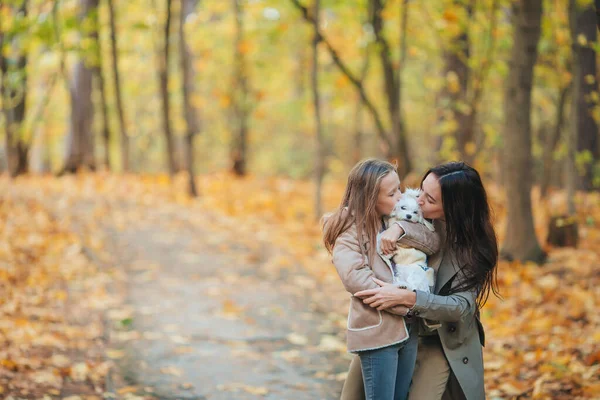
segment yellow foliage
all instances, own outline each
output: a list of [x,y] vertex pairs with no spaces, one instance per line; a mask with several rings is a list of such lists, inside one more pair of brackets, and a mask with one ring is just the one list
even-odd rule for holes
[[[82,248],[101,248],[106,245],[102,237],[89,235],[84,243],[67,230],[68,223],[55,220],[39,201],[18,201],[3,193],[18,192],[14,187],[34,188],[45,196],[65,192],[64,207],[68,208],[78,198],[99,197],[114,204],[123,199],[159,210],[178,206],[187,219],[200,221],[210,230],[212,224],[231,227],[249,250],[242,259],[260,263],[262,273],[278,273],[298,265],[303,267],[311,278],[294,279],[299,286],[311,289],[324,285],[341,284],[321,241],[321,231],[313,209],[313,183],[285,178],[248,176],[242,180],[224,172],[198,177],[201,199],[181,201],[185,188],[185,176],[177,176],[172,184],[166,176],[142,176],[82,175],[58,179],[24,178],[8,190],[8,180],[0,181],[3,196],[0,202],[0,261],[11,268],[0,268],[0,284],[3,293],[1,333],[10,341],[16,343],[33,342],[56,347],[67,346],[73,338],[91,339],[86,335],[87,330],[69,326],[63,315],[49,310],[70,300],[71,293],[60,287],[73,279],[84,280],[96,297],[106,296],[99,281],[88,278],[101,273],[85,256]],[[578,193],[576,199],[581,241],[578,248],[546,249],[549,253],[548,263],[540,266],[530,263],[500,261],[498,268],[498,280],[502,299],[491,296],[481,312],[487,340],[484,350],[486,387],[490,397],[507,398],[520,395],[541,398],[597,398],[600,391],[600,338],[598,308],[600,301],[598,266],[600,262],[600,193]],[[566,193],[553,191],[542,202],[538,190],[532,193],[536,234],[540,240],[545,238],[550,211],[559,213],[566,209]],[[487,188],[496,219],[496,228],[501,240],[506,222],[505,194],[500,187],[490,183]],[[323,191],[324,210],[334,210],[341,198],[345,182],[326,182]],[[22,369],[19,346],[13,346],[0,361],[0,368],[15,371]],[[231,299],[223,299],[218,313],[232,319],[242,318],[245,310]],[[345,346],[336,336],[323,337],[318,347],[323,352],[345,352]],[[136,211],[118,214],[113,210],[115,221],[124,226],[142,218]],[[219,237],[199,238],[229,252],[236,251]],[[48,310],[42,318],[31,319],[26,307],[31,305]],[[347,302],[346,294],[341,292],[325,293],[328,302]],[[336,327],[343,329],[346,309],[335,311]],[[54,336],[46,331],[49,320],[65,329]],[[44,370],[47,361],[41,360],[39,380],[50,378]],[[291,343],[305,343],[304,336],[287,336]],[[267,243],[275,254],[265,255],[260,243]],[[109,351],[105,353],[114,359],[123,355],[119,351]],[[233,275],[224,279],[232,285],[237,278]],[[340,168],[338,160],[329,160],[330,164]],[[102,218],[103,211],[93,213],[94,218]],[[31,295],[31,287],[36,287],[35,295]]]

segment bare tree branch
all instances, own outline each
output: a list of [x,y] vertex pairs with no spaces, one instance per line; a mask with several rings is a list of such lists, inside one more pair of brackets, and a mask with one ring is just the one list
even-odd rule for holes
[[[338,53],[327,38],[320,33],[319,33],[321,42],[325,45],[333,60],[340,70],[349,80],[355,87],[358,91],[365,105],[370,112],[376,125],[379,136],[386,146],[392,147],[392,143],[389,136],[387,134],[377,110],[372,102],[367,96],[363,83],[353,74],[345,63],[341,59]],[[314,23],[314,19],[307,8],[301,4],[299,0],[290,0],[302,14],[304,19],[308,22]]]

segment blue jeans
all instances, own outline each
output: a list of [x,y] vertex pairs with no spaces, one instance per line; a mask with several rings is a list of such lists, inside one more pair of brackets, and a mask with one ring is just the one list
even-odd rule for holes
[[[410,335],[409,339],[401,343],[374,350],[362,351],[358,353],[361,361],[366,400],[403,400],[407,399],[410,385],[415,367],[418,343],[418,336],[416,329],[412,329],[412,323],[407,325]],[[415,331],[413,335],[411,330]]]

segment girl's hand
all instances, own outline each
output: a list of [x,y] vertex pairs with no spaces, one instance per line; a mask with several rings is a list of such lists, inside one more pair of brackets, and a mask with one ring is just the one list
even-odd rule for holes
[[384,310],[395,306],[402,305],[406,306],[410,301],[407,297],[414,294],[413,292],[405,289],[400,289],[394,285],[382,281],[376,278],[372,279],[381,287],[374,289],[369,289],[358,292],[353,296],[363,298],[363,302],[368,305],[379,310]]
[[397,224],[393,224],[392,226],[383,232],[380,237],[380,244],[382,252],[386,255],[391,254],[395,251],[397,242],[399,238],[404,232],[403,228]]

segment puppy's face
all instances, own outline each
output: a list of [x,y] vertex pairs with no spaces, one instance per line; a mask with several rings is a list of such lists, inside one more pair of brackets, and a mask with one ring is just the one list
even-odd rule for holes
[[392,213],[390,216],[396,218],[400,220],[405,220],[413,222],[420,222],[422,219],[422,213],[418,204],[417,197],[410,193],[405,192],[400,199],[396,204]]

